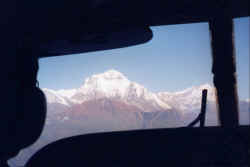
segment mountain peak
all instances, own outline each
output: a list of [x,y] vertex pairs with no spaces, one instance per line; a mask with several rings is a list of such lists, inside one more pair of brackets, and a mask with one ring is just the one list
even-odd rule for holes
[[104,93],[105,94],[113,95],[119,93],[121,93],[123,96],[125,92],[126,94],[126,90],[129,86],[131,82],[121,73],[120,72],[113,69],[112,69],[103,73],[97,74],[95,74],[85,80],[84,85],[80,88],[81,90],[81,92],[87,92],[91,93],[95,92],[95,91]]
[[102,75],[107,78],[112,79],[126,79],[126,80],[128,79],[124,76],[125,75],[120,72],[116,70],[112,69],[111,69],[109,70],[108,70],[105,72],[100,75]]
[[103,73],[107,75],[120,76],[124,76],[122,73],[114,69],[109,69],[111,70],[107,70],[106,72]]
[[120,72],[113,69],[112,69],[103,73],[95,74],[87,78],[84,83],[83,87],[88,87],[104,89],[109,90],[109,91],[114,88],[114,89],[118,88],[119,89],[122,87],[127,87],[130,83],[130,81]]
[[103,73],[95,74],[91,76],[92,77],[86,79],[85,82],[86,83],[91,80],[127,80],[125,81],[129,80],[120,72],[116,70],[112,69],[110,70],[108,70]]

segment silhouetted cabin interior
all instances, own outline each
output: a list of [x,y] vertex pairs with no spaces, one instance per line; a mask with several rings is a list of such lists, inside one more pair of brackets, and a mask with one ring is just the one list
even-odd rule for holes
[[[249,0],[243,0],[156,0],[152,1],[136,0],[87,0],[83,1],[77,0],[73,1],[67,0],[55,0],[53,1],[39,1],[7,2],[4,11],[4,19],[0,22],[3,29],[1,37],[3,42],[1,71],[4,71],[2,84],[7,89],[2,92],[7,98],[2,101],[0,124],[2,133],[0,145],[0,166],[7,166],[6,161],[17,154],[7,151],[18,147],[15,128],[19,126],[21,116],[17,114],[19,108],[10,99],[20,100],[15,97],[15,85],[18,81],[16,76],[23,75],[21,68],[29,67],[35,61],[40,58],[78,53],[90,52],[131,46],[148,42],[153,36],[150,26],[192,23],[209,22],[209,27],[213,60],[212,71],[214,78],[214,85],[217,91],[217,98],[220,127],[185,127],[173,129],[159,129],[113,132],[75,136],[54,142],[46,146],[36,153],[27,163],[26,167],[51,166],[65,167],[72,166],[117,166],[121,167],[136,166],[162,166],[181,167],[185,166],[200,167],[218,166],[247,167],[250,163],[250,126],[239,126],[238,109],[238,100],[235,55],[233,18],[249,17]],[[33,135],[28,130],[21,132],[23,136]],[[18,48],[26,48],[25,54],[18,52]],[[22,66],[17,65],[21,60]],[[28,80],[29,76],[24,78]]]

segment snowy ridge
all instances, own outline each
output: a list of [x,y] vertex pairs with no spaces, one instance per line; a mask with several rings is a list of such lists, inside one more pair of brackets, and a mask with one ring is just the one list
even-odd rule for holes
[[202,89],[208,89],[208,95],[207,97],[208,101],[215,101],[215,92],[212,86],[208,84],[205,84],[200,86],[196,86],[177,92],[163,92],[155,93],[151,92],[140,84],[133,82],[128,80],[126,76],[118,71],[112,69],[100,74],[95,74],[90,77],[86,78],[84,83],[79,89],[57,90],[57,91],[44,88],[48,103],[60,103],[69,106],[75,104],[80,104],[86,101],[99,99],[104,98],[114,99],[122,101],[128,104],[134,105],[146,112],[158,110],[169,110],[175,108],[184,111],[192,109],[200,108],[201,95]]
[[171,93],[169,92],[162,92],[158,93],[158,95],[164,102],[168,103],[183,112],[189,111],[191,110],[193,111],[199,109],[201,104],[202,91],[203,89],[207,89],[208,91],[207,97],[207,101],[215,102],[215,88],[208,84],[204,84],[199,86],[195,86],[185,89],[186,90]]
[[42,89],[46,96],[47,103],[57,103],[69,106],[69,104],[66,99],[66,98],[56,91],[50,89],[44,88],[42,88]]
[[63,90],[58,90],[57,93],[62,96],[65,97],[70,98],[76,93],[77,89],[71,89],[65,90],[67,89],[61,89]]

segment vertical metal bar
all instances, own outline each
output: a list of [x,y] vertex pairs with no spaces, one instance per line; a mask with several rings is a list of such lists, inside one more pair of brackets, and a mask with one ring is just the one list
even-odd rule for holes
[[235,127],[239,125],[238,111],[238,102],[237,85],[236,72],[235,55],[234,36],[233,21],[231,17],[225,14],[221,14],[221,15],[217,17],[212,19],[209,23],[211,39],[212,52],[213,62],[212,71],[214,75],[214,84],[216,88],[217,94],[217,98],[219,113],[219,117],[220,123],[222,127],[229,127],[227,128]]
[[201,111],[197,118],[188,125],[188,127],[192,127],[199,122],[200,122],[200,127],[204,127],[205,125],[206,106],[207,94],[207,89],[204,89],[202,92],[202,98],[201,107]]
[[201,114],[200,123],[200,127],[204,127],[205,125],[206,110],[207,96],[207,89],[205,89],[202,91],[202,95],[201,110]]

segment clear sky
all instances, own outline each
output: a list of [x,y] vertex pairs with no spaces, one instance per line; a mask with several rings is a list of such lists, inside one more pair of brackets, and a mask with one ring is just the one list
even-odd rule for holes
[[[154,35],[152,40],[148,43],[131,47],[121,49],[117,49],[80,54],[40,59],[40,67],[38,79],[42,88],[59,89],[68,89],[81,87],[86,77],[112,69],[118,70],[127,76],[129,80],[137,82],[143,85],[150,90],[154,92],[165,91],[173,92],[197,85],[208,83],[212,84],[212,78],[211,67],[212,63],[208,25],[208,23],[200,23],[196,24],[188,24],[151,27]],[[237,72],[238,79],[239,95],[241,99],[249,98],[249,17],[245,18],[235,19],[235,28]]]

